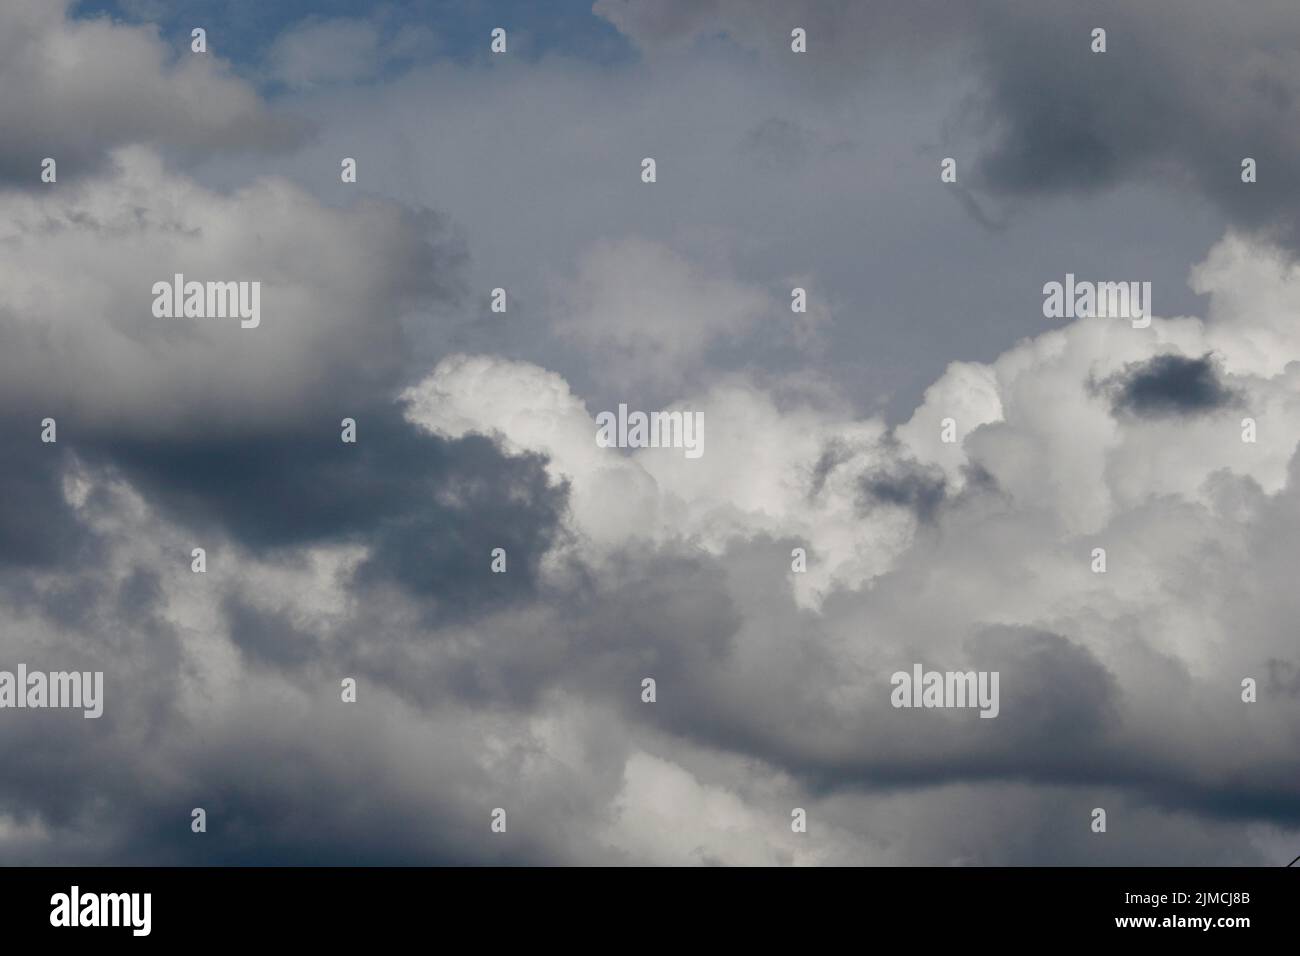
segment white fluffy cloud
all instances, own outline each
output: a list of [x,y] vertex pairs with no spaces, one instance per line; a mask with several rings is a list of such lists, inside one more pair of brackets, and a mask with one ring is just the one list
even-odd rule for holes
[[[912,463],[939,468],[949,497],[965,488],[972,467],[991,478],[1019,512],[1043,515],[1051,535],[1091,535],[1161,495],[1206,505],[1215,491],[1208,479],[1219,471],[1251,479],[1269,494],[1281,490],[1300,432],[1296,373],[1258,358],[1258,340],[1267,335],[1278,349],[1300,355],[1300,340],[1275,318],[1279,303],[1296,297],[1296,272],[1263,247],[1256,256],[1246,253],[1243,239],[1229,236],[1197,272],[1203,290],[1211,293],[1210,319],[1157,319],[1147,331],[1114,320],[1086,319],[1025,341],[989,364],[954,363],[890,442],[880,419],[853,420],[844,408],[783,401],[743,376],[733,376],[671,407],[704,412],[706,453],[697,461],[665,449],[639,449],[628,454],[596,447],[594,415],[558,375],[525,363],[483,356],[451,356],[408,395],[411,420],[451,438],[474,432],[502,435],[510,449],[547,454],[554,478],[570,480],[575,528],[589,540],[609,545],[637,536],[659,541],[682,537],[719,554],[733,536],[767,535],[803,543],[813,557],[808,577],[795,579],[802,600],[814,601],[833,585],[860,586],[890,569],[920,523],[906,508],[864,508],[862,477]],[[1198,358],[1209,351],[1219,358],[1241,403],[1200,416],[1160,421],[1118,417],[1101,383],[1132,365],[1169,353]],[[1250,416],[1259,422],[1257,443],[1243,443],[1241,419]],[[954,419],[958,441],[944,444],[940,436],[946,418]],[[1254,301],[1242,303],[1240,289],[1250,289]]]
[[[733,536],[770,535],[810,551],[809,575],[798,580],[800,599],[813,602],[834,583],[856,585],[887,568],[889,558],[907,539],[913,516],[890,510],[864,519],[857,514],[856,470],[886,460],[878,445],[886,430],[879,420],[855,422],[801,402],[780,408],[770,394],[739,377],[668,409],[704,413],[704,456],[691,460],[675,449],[638,449],[629,454],[595,445],[596,419],[559,376],[529,364],[491,357],[456,355],[444,360],[429,378],[406,393],[410,420],[438,434],[456,438],[473,432],[501,436],[509,450],[545,453],[554,479],[571,482],[570,502],[575,528],[585,542],[608,548],[632,541],[661,542],[682,539],[719,555]],[[813,488],[819,463],[829,454],[840,465],[818,489]]]

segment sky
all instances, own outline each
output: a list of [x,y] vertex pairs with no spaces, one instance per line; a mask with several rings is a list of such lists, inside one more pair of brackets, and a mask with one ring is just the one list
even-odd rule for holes
[[[1300,7],[1289,0],[1121,2],[680,0],[570,2],[150,0],[2,0],[0,31],[0,669],[103,671],[104,711],[0,707],[0,862],[9,864],[1040,865],[1283,865],[1300,853],[1300,601],[1291,577],[1300,553]],[[179,273],[192,280],[260,282],[260,320],[157,314],[153,286]],[[894,675],[914,668],[999,675],[996,718],[969,707],[896,707]],[[676,447],[602,447],[600,417],[621,407],[702,419],[701,455]],[[1149,318],[1048,315],[1046,284],[1082,281],[1150,283]]]

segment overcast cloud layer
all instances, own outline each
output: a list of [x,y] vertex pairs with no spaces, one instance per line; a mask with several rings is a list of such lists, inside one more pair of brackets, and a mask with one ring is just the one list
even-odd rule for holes
[[[0,709],[0,861],[15,864],[1284,864],[1300,852],[1300,456],[1300,194],[1300,7],[1291,2],[949,3],[615,0],[557,5],[554,28],[514,23],[510,6],[458,19],[422,3],[266,10],[213,0],[183,8],[211,37],[205,55],[153,4],[3,1],[0,24],[0,668],[103,670],[105,712]],[[913,667],[1000,672],[1000,713],[892,707],[890,675]],[[262,323],[154,317],[152,283],[186,278],[261,281]],[[597,416],[618,407],[704,413],[704,453],[597,447]],[[1146,329],[1120,318],[1044,318],[1043,283],[1150,280],[1154,318]],[[512,31],[508,54],[487,51],[496,26]],[[1108,53],[1089,52],[1094,26],[1108,29]],[[808,29],[808,53],[789,51],[793,27]],[[358,183],[340,182],[341,158],[357,159]],[[45,156],[58,159],[58,182],[40,182]],[[947,156],[958,159],[958,183],[939,182]],[[808,312],[791,313],[793,287],[807,289]],[[1258,183],[1240,181],[1245,156],[1258,160]],[[645,156],[658,161],[658,182],[639,181]],[[492,288],[508,290],[508,312],[490,310]],[[207,810],[207,833],[191,832],[192,808]]]

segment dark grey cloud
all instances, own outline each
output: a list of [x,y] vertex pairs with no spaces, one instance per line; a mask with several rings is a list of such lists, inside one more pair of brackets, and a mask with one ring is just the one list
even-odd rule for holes
[[1190,358],[1175,354],[1164,354],[1143,362],[1130,364],[1118,375],[1102,386],[1110,393],[1113,410],[1147,418],[1175,415],[1198,415],[1231,406],[1236,400],[1234,392],[1223,383],[1212,355]]
[[[1192,190],[1212,200],[1231,223],[1268,232],[1294,247],[1300,231],[1300,71],[1295,70],[1294,51],[1300,44],[1300,8],[1286,0],[1265,0],[1242,7],[1205,0],[1097,0],[1087,3],[980,0],[957,4],[885,0],[879,3],[712,0],[600,0],[594,8],[651,55],[677,55],[694,43],[722,35],[765,54],[795,82],[814,82],[824,92],[856,88],[881,71],[934,72],[957,59],[969,64],[970,94],[954,103],[945,154],[973,161],[967,185],[1012,207],[996,211],[965,193],[957,194],[980,224],[996,229],[1021,201],[1073,192],[1087,196],[1132,180]],[[790,55],[791,25],[808,29],[808,54]],[[1261,174],[1254,185],[1241,183],[1242,158],[1256,158]],[[1091,52],[1092,29],[1107,30],[1107,53]]]
[[[1193,188],[1213,200],[1229,220],[1245,228],[1266,230],[1293,245],[1300,237],[1295,209],[1300,208],[1300,74],[1294,69],[1293,52],[1300,40],[1300,7],[1271,1],[1236,10],[1208,0],[1190,3],[1165,0],[1140,4],[1104,1],[1087,5],[1061,4],[980,3],[976,44],[985,85],[969,115],[974,134],[984,142],[978,168],[979,183],[994,194],[1033,198],[1070,189],[1088,193],[1133,180]],[[1241,162],[1246,156],[1257,160],[1261,174],[1254,185],[1241,182]],[[1093,28],[1107,29],[1107,53],[1094,54],[1090,47]]]
[[637,712],[642,678],[653,677],[673,701],[664,711],[689,723],[691,714],[706,721],[711,677],[726,663],[729,645],[742,620],[715,562],[687,551],[633,549],[610,558],[596,579],[595,569],[574,568],[566,584],[530,588],[527,579],[514,580],[514,572],[492,576],[493,600],[472,606],[478,615],[431,622],[424,629],[412,630],[404,617],[394,618],[369,581],[358,592],[358,614],[330,637],[335,656],[408,699],[425,707],[450,698],[478,706],[526,712],[537,707],[544,693],[559,690],[643,719],[648,715]]
[[1041,767],[1047,762],[1059,769],[1090,751],[1095,761],[1102,751],[1111,731],[1118,728],[1121,693],[1116,679],[1088,648],[1060,634],[1024,627],[1000,626],[983,629],[968,641],[971,668],[1001,672],[1001,711],[1008,719],[1009,733],[997,745],[1003,756]]
[[7,415],[0,418],[0,497],[0,566],[37,566],[55,568],[66,563],[80,564],[86,549],[93,547],[93,537],[78,519],[62,491],[62,480],[71,456],[66,443],[42,443],[40,418]]
[[[115,734],[101,721],[84,721],[79,714],[29,712],[0,731],[0,750],[10,770],[0,787],[0,812],[44,828],[47,838],[25,845],[20,837],[6,842],[6,862],[11,865],[357,865],[478,865],[491,863],[544,864],[549,857],[536,833],[530,835],[523,819],[512,821],[520,832],[496,841],[484,840],[490,807],[474,807],[448,787],[430,787],[418,800],[391,783],[392,767],[368,755],[383,724],[358,716],[359,730],[327,722],[318,708],[310,722],[252,701],[253,713],[230,721],[240,736],[204,740],[204,726],[188,723],[173,709],[169,714],[173,733],[153,738],[141,733]],[[481,774],[468,761],[457,767],[463,783],[483,785]],[[197,807],[206,811],[206,833],[191,831],[191,810]],[[522,806],[507,789],[501,798],[513,808]],[[22,744],[35,735],[42,739],[40,749]],[[360,784],[357,770],[369,767],[367,783]],[[177,746],[179,730],[189,741]],[[152,757],[139,749],[158,747]]]
[[324,655],[318,639],[298,626],[284,609],[267,609],[254,606],[237,594],[229,594],[224,601],[225,615],[231,641],[240,649],[251,666],[291,670],[320,659]]
[[[461,613],[496,602],[521,599],[529,594],[541,556],[557,541],[559,523],[566,507],[567,488],[551,484],[538,456],[507,456],[489,439],[477,435],[450,442],[417,429],[393,405],[352,412],[357,422],[357,443],[342,443],[338,424],[344,416],[323,414],[315,427],[276,428],[253,433],[139,439],[98,436],[84,439],[77,450],[89,464],[118,472],[147,495],[161,512],[202,539],[231,540],[256,554],[314,544],[350,542],[368,544],[371,553],[355,574],[359,589],[389,582],[429,602],[438,613]],[[507,576],[490,572],[491,551],[498,546],[507,550]]]
[[[359,677],[363,703],[386,689],[426,706],[437,706],[451,694],[490,705],[525,706],[492,670],[513,667],[514,649],[494,640],[491,661],[472,664],[487,680],[487,697],[457,683],[458,668],[400,668],[400,651],[445,640],[436,628],[526,601],[565,500],[565,488],[549,485],[535,458],[505,456],[485,437],[448,442],[415,430],[394,410],[361,417],[361,443],[344,447],[332,426],[327,440],[280,433],[234,441],[114,442],[101,435],[63,453],[42,492],[49,496],[75,468],[97,482],[126,481],[190,540],[209,546],[207,575],[192,575],[186,550],[121,568],[88,524],[121,515],[130,503],[103,491],[93,494],[69,525],[93,546],[55,554],[57,577],[34,561],[0,570],[0,594],[14,625],[0,644],[0,666],[69,667],[105,671],[105,716],[86,721],[79,712],[5,711],[0,726],[0,754],[9,769],[0,785],[0,817],[39,827],[46,836],[27,849],[18,836],[6,841],[6,858],[15,863],[281,864],[546,862],[535,835],[486,844],[472,836],[488,810],[446,793],[413,800],[383,786],[363,797],[348,766],[371,748],[378,726],[354,734],[278,709],[277,688],[316,698],[327,721],[337,714],[340,673]],[[225,739],[192,720],[194,698],[184,699],[193,656],[212,635],[182,634],[165,604],[180,579],[220,590],[218,623],[239,654],[247,676],[249,706],[271,710]],[[291,568],[312,544],[365,543],[371,554],[354,575],[339,580],[357,612],[319,631],[293,617],[290,594],[259,604],[229,582],[248,559]],[[486,545],[494,541],[511,549],[509,574],[491,575]],[[403,614],[413,608],[423,624],[387,620],[379,642],[365,628],[385,611]],[[576,653],[524,681],[533,690],[574,664]],[[209,813],[209,833],[191,834],[189,812],[198,805]],[[487,788],[484,772],[465,756],[457,773]]]
[[867,508],[880,505],[887,505],[905,508],[913,512],[921,521],[930,521],[945,498],[947,481],[941,469],[932,466],[928,468],[913,462],[904,462],[889,468],[875,470],[863,476],[860,485],[864,498],[863,506]]
[[117,822],[110,822],[115,813],[135,814],[129,795],[136,790],[149,754],[181,726],[181,690],[187,669],[182,636],[166,615],[159,571],[142,563],[113,568],[102,552],[83,558],[65,555],[57,580],[51,582],[46,573],[3,572],[0,581],[8,625],[0,643],[0,667],[11,670],[21,662],[33,670],[103,671],[102,717],[86,720],[80,710],[5,710],[0,721],[0,756],[8,769],[0,785],[0,814],[27,826],[37,825],[51,835],[30,859],[23,856],[20,837],[5,855],[12,863],[93,860]]
[[821,494],[829,477],[833,471],[852,458],[852,451],[840,443],[832,443],[826,447],[816,462],[812,472],[809,491],[809,497],[814,498]]

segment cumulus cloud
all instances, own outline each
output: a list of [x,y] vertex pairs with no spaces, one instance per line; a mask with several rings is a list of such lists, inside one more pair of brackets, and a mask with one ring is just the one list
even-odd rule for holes
[[[368,401],[399,376],[408,344],[401,318],[416,307],[452,296],[459,249],[439,237],[437,220],[385,202],[362,200],[345,210],[325,206],[286,180],[263,179],[230,194],[211,191],[166,170],[151,150],[133,146],[116,153],[112,167],[96,177],[45,192],[0,194],[0,233],[6,246],[0,309],[2,392],[10,406],[44,414],[72,413],[83,428],[116,423],[140,435],[204,425],[215,429],[300,420],[324,404],[341,409]],[[178,272],[189,281],[257,281],[261,283],[261,326],[243,329],[238,319],[166,320],[153,316],[155,282],[171,283]]]
[[[629,522],[604,539],[606,550],[663,522],[658,538],[702,547],[728,570],[725,588],[746,612],[733,626],[723,657],[699,662],[676,684],[668,727],[717,747],[747,751],[812,781],[853,786],[1018,777],[1048,788],[1085,774],[1100,786],[1211,816],[1254,816],[1245,806],[1270,806],[1275,822],[1295,826],[1274,769],[1291,763],[1288,736],[1247,731],[1242,711],[1230,716],[1241,676],[1279,672],[1269,655],[1285,643],[1280,632],[1247,645],[1233,641],[1249,598],[1223,600],[1251,578],[1237,562],[1249,562],[1261,519],[1296,493],[1289,475],[1300,430],[1275,415],[1269,447],[1242,442],[1237,420],[1209,413],[1190,440],[1183,420],[1114,417],[1109,398],[1093,385],[1098,377],[1160,364],[1172,344],[1197,355],[1212,336],[1228,362],[1251,351],[1252,322],[1229,327],[1213,307],[1214,322],[1158,318],[1147,333],[1110,320],[1082,320],[1014,348],[987,367],[956,366],[951,375],[986,384],[983,405],[939,382],[910,422],[889,435],[880,426],[858,423],[856,453],[850,425],[813,409],[771,409],[770,419],[752,415],[762,390],[731,384],[691,400],[733,445],[716,458],[682,463],[660,450],[593,452],[594,423],[554,375],[484,359],[457,359],[436,374],[442,392],[425,385],[408,412],[433,430],[496,432],[507,444],[541,451],[573,487],[575,531],[587,536],[582,499],[596,463],[649,475]],[[891,710],[885,702],[888,673],[911,663],[1001,671],[1005,698],[996,726]],[[874,559],[839,577],[800,613],[794,600],[799,582],[778,542],[804,528],[815,543],[835,540],[817,521],[817,498],[836,500],[854,531],[842,554],[874,548]],[[476,420],[438,412],[466,367],[497,406]],[[1246,376],[1233,380],[1247,408],[1294,401],[1293,379],[1285,373],[1268,379]],[[949,468],[965,476],[960,487],[948,489],[923,432],[938,432],[944,410],[962,423]],[[528,398],[546,392],[562,396],[569,444],[535,419]],[[1206,766],[1232,764],[1241,800],[1203,780]],[[1111,563],[1105,576],[1089,568],[1093,545],[1107,547]],[[1244,766],[1232,741],[1249,732],[1253,757]],[[880,515],[905,516],[889,541]],[[789,481],[785,488],[754,483],[753,472]],[[1223,293],[1251,279],[1245,270],[1223,281]],[[863,492],[889,508],[860,508]],[[743,418],[726,397],[744,393]],[[1242,240],[1228,237],[1211,261]],[[945,409],[944,394],[967,398]],[[750,463],[742,483],[734,462]]]
[[[406,393],[408,418],[438,435],[455,438],[475,433],[500,436],[508,449],[543,454],[553,480],[569,484],[574,530],[584,542],[607,548],[632,540],[667,542],[684,538],[719,555],[734,535],[761,532],[806,548],[813,557],[808,577],[799,581],[801,600],[813,601],[834,582],[860,583],[884,568],[915,518],[911,514],[883,512],[867,523],[857,520],[855,468],[880,459],[885,427],[881,420],[849,421],[797,398],[782,408],[771,393],[742,378],[732,379],[667,409],[704,413],[705,455],[693,461],[675,449],[640,449],[626,455],[597,447],[595,417],[560,378],[535,366],[483,356],[453,356],[443,361],[429,378]],[[812,477],[829,450],[841,456],[835,471]],[[745,470],[732,467],[740,459],[751,463]]]
[[[827,226],[871,164],[905,179],[918,139],[868,148],[856,120],[890,115],[877,99],[805,97],[728,59],[680,71],[683,53],[723,32],[752,47],[788,48],[788,5],[599,3],[597,8],[665,66],[609,76],[554,61],[491,74],[442,66],[364,90],[357,112],[385,124],[412,104],[446,119],[496,117],[422,188],[423,151],[367,158],[365,194],[354,199],[233,164],[229,188],[159,158],[184,141],[127,114],[94,171],[46,191],[0,195],[0,556],[0,659],[105,671],[105,717],[26,710],[0,720],[0,850],[15,863],[1261,864],[1289,861],[1300,838],[1295,568],[1300,527],[1299,273],[1285,248],[1233,230],[1190,272],[1196,315],[1157,314],[1149,328],[1090,318],[1042,332],[1037,273],[1023,302],[973,295],[938,247],[908,193],[886,230],[857,215]],[[830,4],[807,8],[812,48],[828,53],[808,82],[829,83],[852,50],[995,43],[1002,5]],[[369,26],[311,22],[277,47],[295,103],[377,76]],[[597,446],[595,418],[622,390],[705,416],[704,454]],[[262,327],[153,318],[150,286],[179,270],[192,277],[263,280]],[[998,671],[1000,714],[891,707],[891,674],[912,668]],[[146,87],[195,67],[166,60],[150,30],[63,19],[61,7],[18,4],[0,17],[54,45],[100,37],[157,53]],[[852,355],[871,353],[878,369],[912,364],[905,340],[933,361],[912,405],[890,417]],[[984,145],[993,157],[1039,128],[1031,82]],[[473,259],[434,211],[439,198],[504,229],[474,232]],[[634,179],[645,127],[662,138],[660,191],[649,196]],[[818,273],[834,254],[867,278],[848,305]],[[836,336],[822,354],[764,348],[818,329],[833,306]],[[1033,335],[993,334],[983,314],[1017,302]],[[509,284],[511,315],[488,318],[467,293]],[[1024,192],[1088,184],[1071,162]],[[786,296],[794,283],[810,287],[814,319],[792,316]],[[1248,30],[1287,27],[1288,13],[1266,6]],[[1145,13],[1116,14],[1115,55]],[[337,118],[325,155],[365,128]],[[209,839],[191,839],[188,812],[208,809]],[[883,289],[884,272],[915,277],[908,296]],[[1088,831],[1093,806],[1109,809],[1107,838]],[[1009,227],[1002,235],[1032,256],[1042,243]],[[59,442],[39,442],[42,416],[59,418]],[[984,65],[982,94],[999,93],[997,63]],[[874,272],[863,266],[889,240],[895,256]],[[508,833],[489,833],[491,808],[508,810]],[[357,444],[339,441],[341,417],[357,419]],[[660,116],[669,93],[683,101],[679,122]],[[519,150],[520,137],[546,135],[551,150]],[[357,703],[341,703],[342,678],[358,680]],[[190,571],[192,548],[207,549],[207,572]],[[808,833],[790,830],[793,808],[808,811]],[[1246,677],[1259,681],[1259,701],[1241,702]],[[508,157],[536,163],[516,181]],[[1123,179],[1128,161],[1093,166]],[[1287,56],[1267,46],[1263,74]],[[1019,40],[1041,38],[1032,13]]]
[[308,130],[301,121],[273,113],[247,82],[235,76],[212,46],[206,55],[167,49],[153,26],[124,25],[105,18],[88,20],[68,18],[69,0],[16,0],[0,9],[0,124],[7,132],[0,145],[0,183],[38,185],[42,158],[53,157],[63,182],[97,171],[113,149],[129,144],[148,144],[193,158],[214,153],[283,149],[301,142]]
[[[929,411],[896,430],[735,380],[695,395],[718,442],[693,462],[664,449],[597,449],[591,413],[559,376],[523,362],[453,355],[404,396],[405,416],[451,455],[491,449],[496,470],[535,459],[534,492],[463,475],[427,484],[423,500],[478,516],[461,544],[445,540],[455,512],[416,521],[417,534],[477,573],[486,592],[425,564],[417,548],[383,559],[396,510],[335,524],[332,538],[216,534],[208,576],[187,571],[193,519],[137,492],[129,470],[73,463],[64,501],[99,550],[83,572],[9,571],[11,608],[21,580],[47,582],[6,637],[7,656],[30,656],[52,638],[79,652],[112,619],[116,656],[101,660],[123,707],[97,731],[73,723],[54,737],[66,798],[41,810],[39,827],[5,829],[27,858],[98,861],[126,852],[149,861],[196,860],[180,840],[134,839],[152,815],[205,804],[223,837],[201,851],[209,863],[321,859],[350,846],[372,860],[684,863],[1270,861],[1296,827],[1295,694],[1271,695],[1248,714],[1237,696],[1242,675],[1273,688],[1294,660],[1285,623],[1295,611],[1290,589],[1269,583],[1290,566],[1297,502],[1296,416],[1268,416],[1277,451],[1242,444],[1235,429],[1202,435],[1198,471],[1181,461],[1159,482],[1148,469],[1185,439],[1182,423],[1165,418],[1117,419],[1091,380],[1179,344],[1194,355],[1208,332],[1204,322],[1155,318],[1150,330],[1086,319],[1016,347],[986,368],[954,371],[987,384],[986,421],[959,432],[966,483],[929,499],[879,489],[944,470],[907,443]],[[889,675],[912,665],[1000,672],[1000,716],[891,708]],[[535,574],[490,576],[482,546],[546,515],[547,488],[569,499],[550,519],[566,529],[509,551],[537,558]],[[368,463],[325,497],[339,502],[373,475],[466,468],[406,449]],[[1108,806],[1123,844],[1026,837],[1023,821],[1084,832],[1095,805]],[[1296,380],[1287,373],[1237,381],[1247,404],[1294,401]],[[33,807],[29,783],[51,775],[20,762],[5,783],[9,806]],[[810,567],[839,558],[813,589],[790,569],[789,548],[811,541]],[[508,806],[512,836],[499,844],[471,838],[492,806]],[[75,781],[98,781],[96,793],[133,810],[108,822]],[[353,716],[335,701],[340,674],[359,677],[362,695]],[[978,821],[987,841],[930,826],[963,813]],[[133,784],[112,776],[107,757],[85,757],[92,733],[101,752],[131,766]],[[807,841],[789,831],[792,807],[809,811]],[[504,502],[521,505],[494,533],[484,522]],[[368,752],[364,796],[346,754]],[[236,505],[212,500],[224,527],[238,529]],[[1109,550],[1107,574],[1089,569],[1093,545]],[[1269,455],[1279,455],[1284,476],[1267,490]],[[654,705],[638,699],[644,676],[659,683]],[[1080,467],[1100,486],[1080,503]],[[403,432],[395,422],[373,440],[390,447]],[[141,734],[155,736],[150,756],[132,754]],[[307,805],[312,827],[281,822]],[[151,781],[145,805],[131,795],[140,778]],[[303,778],[332,799],[303,799]],[[942,412],[942,382],[922,407]],[[471,613],[437,611],[446,594]],[[862,509],[864,486],[886,506]],[[292,752],[297,775],[275,770]],[[1227,325],[1216,339],[1230,362]],[[10,724],[9,747],[26,731]]]

